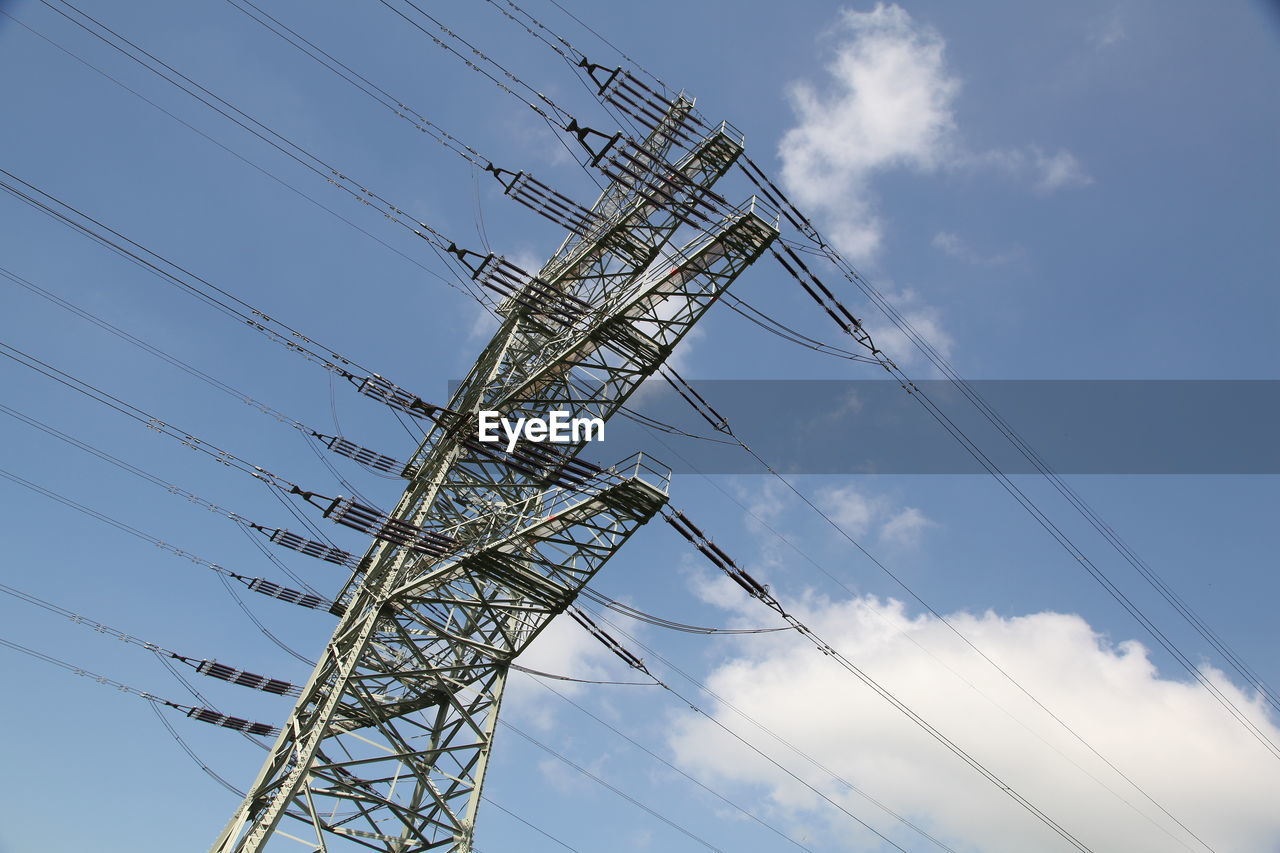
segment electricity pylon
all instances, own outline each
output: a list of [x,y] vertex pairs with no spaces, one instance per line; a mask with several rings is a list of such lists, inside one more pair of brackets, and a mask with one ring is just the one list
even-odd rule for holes
[[[476,412],[494,409],[509,418],[567,412],[569,416],[608,419],[663,362],[714,301],[775,240],[778,223],[752,200],[732,211],[710,188],[742,154],[743,140],[726,124],[684,147],[683,156],[668,161],[693,104],[681,96],[642,143],[608,137],[594,157],[618,175],[591,209],[572,219],[571,234],[535,279],[520,273],[498,257],[455,250],[478,280],[499,275],[519,290],[499,307],[503,322],[403,472],[409,484],[394,511],[383,517],[347,500],[325,505],[326,514],[372,533],[376,538],[339,598],[341,620],[248,794],[211,850],[215,853],[263,851],[278,834],[313,844],[318,852],[353,846],[393,853],[430,850],[469,851],[509,665],[639,528],[666,503],[670,472],[638,455],[605,470],[576,459],[584,444],[522,445],[512,453],[476,441]],[[410,399],[390,385],[362,389],[400,408]],[[682,225],[697,226],[699,234],[677,251],[668,244]],[[522,172],[507,194],[529,191]]]

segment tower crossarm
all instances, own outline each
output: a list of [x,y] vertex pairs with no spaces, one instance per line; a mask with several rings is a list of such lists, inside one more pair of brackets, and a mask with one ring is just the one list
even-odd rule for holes
[[[634,370],[649,376],[738,274],[758,258],[777,235],[776,223],[762,218],[753,199],[679,250],[668,254],[628,285],[609,295],[600,317],[561,341],[556,349],[528,356],[525,381],[516,387],[509,384],[485,402],[496,409],[513,408],[534,389],[560,383],[552,378],[563,373],[563,364],[601,364],[595,351],[612,348],[620,359],[625,356]],[[615,411],[619,402],[597,413],[603,418]]]
[[680,224],[701,224],[707,220],[703,210],[709,198],[719,198],[710,187],[731,168],[743,151],[743,142],[725,125],[713,130],[692,151],[673,164],[668,164],[644,145],[622,139],[604,166],[611,182],[593,208],[597,225],[583,235],[572,235],[540,273],[540,278],[558,289],[597,306],[613,289],[612,285],[649,266]]
[[[509,419],[547,416],[554,411],[565,412],[570,419],[593,418],[606,422],[642,383],[656,372],[680,341],[737,276],[765,250],[777,234],[775,224],[760,217],[749,202],[711,233],[702,235],[634,283],[611,307],[606,316],[598,319],[553,350],[519,356],[532,365],[519,383],[494,384],[479,407],[499,412]],[[424,449],[421,466],[412,473],[414,481],[436,483],[432,512],[437,521],[444,519],[452,537],[465,541],[478,526],[474,501],[507,502],[520,499],[520,489],[546,486],[534,475],[510,470],[478,447],[450,444],[460,432],[473,441],[477,436],[476,420],[454,427],[437,426]],[[554,446],[559,458],[572,459],[586,445],[586,439]],[[457,447],[454,454],[446,454],[445,447]]]
[[[475,411],[485,395],[493,396],[492,384],[517,382],[531,369],[529,359],[562,346],[563,340],[575,338],[582,323],[602,318],[606,305],[655,262],[678,228],[690,220],[690,209],[700,209],[694,202],[707,199],[716,181],[726,173],[743,151],[742,140],[719,127],[676,164],[668,165],[642,145],[624,140],[617,145],[653,166],[644,186],[657,183],[666,188],[660,193],[634,188],[624,181],[613,181],[593,209],[598,225],[584,236],[566,244],[535,278],[524,282],[522,291],[504,300],[498,308],[505,321],[475,366],[453,394],[449,407],[456,411]],[[503,265],[495,258],[474,265],[474,277],[485,280]],[[696,224],[707,229],[715,224],[703,214]],[[560,294],[569,304],[556,305],[551,294]],[[422,450],[410,465],[420,467]]]

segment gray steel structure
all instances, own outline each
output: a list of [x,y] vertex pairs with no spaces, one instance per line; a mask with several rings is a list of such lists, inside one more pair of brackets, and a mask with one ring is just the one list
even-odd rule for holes
[[[583,445],[527,446],[507,455],[475,440],[476,412],[493,409],[507,416],[546,416],[553,411],[607,420],[662,362],[719,296],[777,237],[777,219],[751,201],[734,210],[710,190],[741,154],[743,140],[723,124],[670,163],[672,128],[683,126],[692,104],[681,98],[642,144],[614,137],[609,148],[633,167],[599,196],[587,226],[569,237],[537,277],[500,306],[503,323],[451,399],[448,416],[439,417],[404,472],[408,485],[394,511],[373,521],[375,540],[340,596],[342,619],[242,804],[211,849],[215,853],[259,851],[286,834],[324,851],[356,847],[396,853],[430,850],[469,851],[509,664],[559,614],[637,528],[651,518],[666,502],[670,473],[638,456],[603,471],[575,460]],[[502,269],[502,260],[489,254],[471,267],[479,280]],[[682,225],[699,232],[679,251],[668,245]],[[346,512],[351,506],[335,501],[326,512]],[[287,831],[280,826],[285,817],[298,821]]]

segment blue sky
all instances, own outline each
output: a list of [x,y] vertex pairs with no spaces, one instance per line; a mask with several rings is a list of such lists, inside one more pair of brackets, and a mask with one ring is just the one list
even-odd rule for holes
[[[751,153],[965,374],[972,379],[1276,379],[1277,166],[1280,17],[1268,3],[905,3],[895,6],[747,3],[582,4],[563,4],[660,77],[696,95],[703,114],[741,127]],[[32,0],[10,0],[0,21],[0,165],[430,400],[442,400],[482,346],[490,326],[421,243]],[[1216,851],[1280,850],[1276,767],[1126,614],[989,479],[977,477],[798,477],[795,484]],[[672,499],[850,655],[1099,850],[1204,849],[954,642],[886,577],[773,480],[757,477],[677,477]],[[177,5],[144,1],[81,8],[462,244],[536,265],[559,244],[557,229],[501,196],[496,185],[220,0]],[[185,756],[141,701],[3,649],[6,776],[0,851],[166,851],[206,846],[237,804]],[[1051,850],[1057,840],[791,635],[688,638],[626,623],[621,628],[959,851]],[[325,373],[3,195],[2,266],[313,427],[404,458],[410,439],[385,410],[329,382]],[[2,480],[8,584],[174,650],[301,682],[308,669],[263,637],[209,572]],[[1093,476],[1072,484],[1258,673],[1275,684],[1276,479],[1269,476]],[[494,160],[589,203],[594,188],[532,112],[457,62],[380,5],[267,0],[265,8]],[[317,491],[343,491],[295,432],[1,279],[0,338],[183,428]],[[688,709],[653,688],[553,685],[577,703],[814,851],[890,849],[719,736]],[[290,583],[232,523],[5,417],[1,467],[242,573]],[[503,718],[723,850],[789,848],[525,676],[515,677]],[[501,733],[487,791],[496,802],[580,850],[694,850],[702,847],[508,731]],[[261,486],[7,361],[3,402],[266,525],[299,527]],[[597,579],[599,590],[672,619],[711,625],[771,625],[770,614],[715,578],[664,525],[650,525]],[[676,356],[686,377],[711,379],[874,378],[872,370],[797,350],[726,311],[713,311]],[[0,635],[178,702],[190,697],[148,654],[5,597]],[[560,61],[483,2],[451,0],[430,8],[554,99],[598,127],[609,121]],[[1224,665],[1043,482],[1018,480],[1197,663]],[[809,333],[831,340],[826,318],[773,266],[760,263],[735,284],[736,293]],[[531,653],[531,665],[584,678],[631,677],[572,625],[556,625]],[[171,715],[173,725],[210,767],[242,787],[255,775],[262,753],[234,735]],[[333,627],[331,618],[263,599],[247,605],[289,647],[315,655]],[[777,758],[909,850],[936,850],[800,759]],[[478,849],[564,850],[497,809],[484,810]],[[208,682],[200,685],[222,710],[268,722],[285,718],[287,702]],[[601,63],[617,55],[545,1],[527,7]],[[277,556],[319,590],[334,593],[344,579],[336,568],[284,552]],[[378,504],[391,505],[398,486],[336,459],[340,471]],[[846,287],[840,295],[890,345],[888,323]],[[683,681],[679,689],[730,726],[734,715]],[[145,102],[16,23],[27,25],[153,102]],[[157,109],[157,105],[288,184],[283,186]],[[761,518],[841,582],[837,584],[760,526]],[[1253,694],[1222,681],[1274,733]],[[362,227],[394,252],[297,194],[295,189]],[[913,376],[933,375],[903,348],[900,361]],[[734,201],[751,193],[738,178],[721,188]],[[342,546],[362,550],[358,537],[326,529]]]

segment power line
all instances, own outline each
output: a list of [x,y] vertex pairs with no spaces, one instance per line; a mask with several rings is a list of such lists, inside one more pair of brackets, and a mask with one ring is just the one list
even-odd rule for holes
[[527,105],[546,121],[561,129],[568,129],[574,117],[564,110],[549,97],[530,86],[513,73],[428,13],[411,0],[403,0],[404,4],[431,23],[445,38],[462,44],[472,56],[496,69],[498,75],[529,92],[531,96],[522,96],[509,87],[492,72],[484,69],[460,50],[429,31],[410,16],[386,0],[378,1],[433,41],[439,47],[453,55],[469,68],[485,76],[499,88]]
[[203,772],[229,792],[238,796],[244,796],[242,791],[215,771],[197,755],[180,734],[164,716],[157,706],[153,702],[149,707],[172,738],[184,752]]
[[284,588],[265,579],[242,575],[198,556],[58,493],[27,480],[1,468],[0,476],[16,484],[29,489],[169,552],[213,571],[225,578],[236,580],[252,590],[273,598],[310,609],[333,610],[337,604],[322,597],[312,591],[306,592]]
[[[882,621],[887,627],[933,660],[962,683],[1067,761],[1163,833],[1186,848],[1186,842],[1170,833],[1169,829],[1159,824],[1100,779],[1054,745],[923,645],[913,636],[888,622],[880,611],[869,606],[847,585],[806,551],[696,467],[694,463],[669,444],[658,438],[663,447],[688,466],[775,538],[816,569],[845,592],[866,613]],[[978,649],[973,648],[981,657],[994,667],[996,671],[1038,707],[1054,722],[1208,851],[1213,849],[1137,782],[1103,754],[1056,713],[1031,693],[1005,669]],[[969,646],[974,647],[943,615],[923,604],[931,614]],[[875,562],[877,558],[868,554],[868,558]]]
[[307,431],[307,427],[291,417],[216,378],[210,374],[149,343],[143,339],[101,318],[4,267],[0,265],[0,276],[89,323],[146,352],[214,388],[300,431]]
[[[441,556],[453,549],[456,543],[451,536],[403,520],[391,518],[381,510],[341,496],[331,497],[310,491],[182,431],[117,398],[42,362],[8,345],[0,343],[0,353],[100,402],[189,447],[202,452],[223,464],[247,474],[276,491],[296,497],[322,511],[323,516],[340,525],[371,535],[377,539],[402,546],[413,552]],[[355,557],[331,545],[320,544],[320,553],[342,558],[329,560],[356,568]],[[226,516],[267,533],[261,526],[248,522],[238,515],[180,490],[190,499]],[[158,484],[168,486],[158,479],[99,451],[89,450],[99,456]],[[83,444],[70,439],[72,443],[87,449]]]
[[792,625],[822,653],[831,658],[934,739],[1079,851],[1086,853],[1091,849],[973,756],[945,735],[884,686],[819,636],[806,624],[783,608],[767,589],[742,569],[726,554],[680,514],[667,512],[663,518],[701,552],[721,571],[752,597],[763,603]]
[[[646,663],[588,620],[580,618],[583,614],[576,610],[570,611],[584,628],[628,665],[652,678],[654,682],[695,712],[704,717],[733,738],[792,779],[898,850],[904,850],[864,820],[734,731],[651,672]],[[804,753],[790,743],[734,707],[736,712],[781,743],[890,817],[944,851],[955,852],[908,819]],[[600,618],[604,622],[728,707],[733,707],[703,684],[677,668],[664,657],[606,618]]]
[[[10,270],[0,267],[0,276],[138,348],[279,422],[291,427],[302,435],[305,442],[335,478],[356,497],[367,503],[357,488],[347,481],[316,448],[312,439],[319,439],[332,452],[349,457],[369,470],[378,471],[367,463],[366,456],[381,456],[354,445],[341,436],[327,436],[319,433],[297,420],[162,349],[133,334],[98,317]],[[310,527],[311,522],[300,518],[301,523]],[[391,470],[384,465],[382,471]],[[317,533],[320,538],[325,538],[323,534]]]
[[[916,398],[936,421],[965,447],[1001,484],[1115,599],[1211,693],[1218,702],[1279,758],[1280,749],[1201,673],[1198,667],[1166,638],[1155,626],[1075,545],[1012,481],[994,466],[981,450],[890,360],[876,347],[859,320],[843,306],[821,279],[812,272],[790,245],[783,241],[782,250],[772,249],[775,258],[845,333],[870,351],[875,360],[901,382],[905,390]],[[781,212],[794,227],[814,242],[818,250],[885,310],[887,315],[932,359],[941,358],[902,316],[824,240],[813,225],[751,159],[743,155],[738,164],[740,169]],[[732,435],[723,419],[688,385],[688,389],[697,399],[697,403],[677,385],[681,395],[715,427]],[[821,515],[847,539],[869,557],[864,549],[748,447],[742,447]],[[989,418],[1007,433],[1016,434],[987,406]],[[1052,475],[1061,493],[1067,487]],[[1022,453],[1034,455],[1028,446],[1021,444]],[[956,382],[963,382],[953,370],[948,374]],[[1097,529],[1100,521],[1095,516],[1091,520]],[[919,601],[919,596],[907,588],[908,593]],[[1045,476],[1052,474],[1038,464]],[[1255,681],[1255,677],[1245,674],[1246,680]],[[598,95],[603,101],[605,86]]]
[[796,847],[812,853],[811,849],[746,808],[700,781],[600,717],[548,684],[537,682],[543,687],[593,720],[684,779],[710,794],[740,813]]
[[682,623],[656,616],[617,601],[594,590],[589,585],[582,589],[581,595],[602,606],[643,623],[685,633],[704,635],[745,635],[771,633],[793,630],[791,626],[764,628],[731,628],[699,626]]
[[653,687],[651,682],[629,682],[609,680],[585,679],[550,673],[521,665],[513,662],[509,664],[510,668],[537,678],[554,680],[573,683],[603,686],[636,686]]
[[66,0],[55,0],[80,16],[81,20],[54,6],[47,0],[39,0],[44,5],[149,71],[216,112],[321,178],[347,193],[359,204],[377,207],[387,218],[427,241],[445,266],[450,266],[450,261],[439,252],[450,244],[440,233],[426,223],[408,217],[407,213],[303,147],[273,129],[121,35]]
[[104,78],[253,169],[398,256],[449,287],[474,298],[474,294],[460,286],[452,280],[388,243],[263,167],[234,150],[96,66],[28,24],[0,9],[0,14],[67,56]]
[[[844,308],[820,279],[810,275],[807,283],[799,274],[781,255],[777,255],[778,259],[800,282],[811,295],[822,304],[825,296],[824,308],[843,329],[871,351],[873,356],[881,355],[869,338],[862,330],[860,321]],[[807,266],[790,249],[784,249],[790,254],[791,260],[798,269],[808,273]],[[723,419],[707,417],[713,427],[718,427],[723,423]],[[683,391],[677,384],[677,389],[684,395]],[[695,409],[704,410],[695,404]],[[546,43],[554,49],[556,46]],[[767,467],[763,460],[758,460]],[[700,402],[705,403],[699,396]],[[744,445],[744,449],[751,450]],[[538,35],[530,31],[534,36]]]
[[210,659],[203,659],[186,656],[167,648],[131,635],[31,594],[7,585],[0,583],[0,591],[12,597],[65,618],[74,623],[153,653],[160,657],[179,661],[191,667],[199,674],[241,686],[281,696],[299,696],[301,687],[284,680],[269,678],[222,664]]
[[[846,279],[859,288],[912,342],[980,412],[1087,521],[1195,631],[1226,659],[1232,668],[1259,691],[1273,708],[1280,711],[1280,700],[1241,659],[1140,556],[1135,553],[1076,491],[1059,476],[1027,441],[956,371],[954,367],[898,310],[833,247],[749,158],[741,169],[785,212],[790,211],[789,220]],[[1279,758],[1280,749],[1259,730],[1141,610],[1007,477],[897,365],[885,358],[884,368],[901,381],[905,390],[979,462],[1092,577],[1234,717]],[[800,265],[790,246],[783,246]]]
[[[305,346],[299,347],[298,342],[311,345],[312,341],[289,327],[284,327],[290,334],[292,341],[288,336],[278,335],[270,328],[264,328],[262,323],[271,323],[278,322],[260,310],[256,309],[240,300],[236,300],[242,305],[252,310],[253,317],[243,318],[252,326],[278,342],[284,343],[286,347],[299,352],[310,359],[325,366],[332,373],[338,373],[357,385],[357,390],[369,396],[373,396],[388,402],[385,397],[373,392],[380,386],[385,386],[389,389],[396,388],[376,374],[369,378],[361,380],[343,369],[341,365],[361,366],[359,364],[331,351],[329,353],[329,357],[337,361],[337,365],[332,364],[327,361],[324,355],[309,351]],[[24,181],[19,181],[27,188],[36,192],[47,201],[42,203],[38,199],[16,191],[10,187],[3,188],[45,213],[64,222],[80,232],[84,235],[96,240],[105,246],[123,255],[134,262],[163,278],[172,279],[172,274],[163,269],[157,269],[151,264],[137,257],[118,244],[102,235],[101,230],[97,233],[88,233],[84,225],[73,221],[54,207],[50,207],[46,202],[50,202],[84,218],[98,226],[106,228],[96,221],[57,199],[41,191]],[[98,69],[64,48],[48,39],[25,24],[15,19],[15,21],[69,55],[121,86],[132,94],[145,100],[150,104],[189,128],[214,142],[244,162],[250,165],[299,194],[317,204],[314,200],[289,185],[273,174],[265,170],[231,150],[213,140],[201,131],[193,127],[139,94]],[[745,315],[743,308],[751,314],[748,318],[775,334],[780,334],[786,337],[793,337],[799,334],[795,332],[768,320],[762,313],[734,297],[730,297],[733,309]],[[450,253],[456,251],[452,243],[445,244],[444,239],[433,229],[420,222],[417,225],[427,229],[427,233],[418,235],[425,237],[432,243],[432,248],[443,260],[448,261]],[[107,228],[106,231],[124,239],[129,243],[165,265],[178,270],[202,284],[208,285],[208,283],[166,259],[115,232]],[[473,278],[486,287],[491,287],[498,280],[490,274],[488,268],[470,270]],[[653,419],[646,419],[650,424],[673,434],[680,434],[705,440],[704,436],[695,436],[673,428]],[[816,345],[819,351],[830,352],[840,352],[840,350],[829,345],[819,343],[809,338],[804,338],[808,345]],[[466,291],[482,305],[492,310],[492,305],[483,296],[483,292]],[[536,311],[541,309],[530,305],[520,297],[511,297],[521,304]],[[621,413],[626,417],[634,418],[638,417],[637,413],[625,410]],[[172,281],[179,286],[190,290],[191,286],[188,282]],[[520,277],[529,278],[528,274],[516,269],[515,273]],[[499,257],[498,262],[505,264],[507,268],[512,269],[512,265]],[[532,278],[529,284],[536,287],[538,283],[537,278]],[[511,195],[516,201],[526,202],[518,195]],[[220,289],[214,287],[214,290],[224,294]],[[455,136],[447,138],[457,141]],[[441,255],[442,246],[446,251]],[[457,143],[465,147],[465,143]],[[335,170],[331,170],[336,174],[340,174]],[[363,229],[357,229],[367,234]],[[361,367],[363,371],[369,369]],[[329,210],[321,205],[322,209]],[[459,258],[464,253],[459,253]],[[366,80],[362,76],[360,80]],[[366,192],[361,188],[360,192]],[[350,224],[348,220],[342,219]],[[766,318],[763,322],[761,318]]]
[[276,489],[282,489],[287,492],[297,488],[295,484],[170,424],[123,400],[67,373],[13,346],[0,342],[0,356],[6,357],[139,423],[188,447],[204,454],[228,467],[249,475]]
[[459,156],[469,164],[482,170],[493,163],[477,151],[371,80],[300,34],[249,0],[225,0],[233,7],[347,82],[367,96],[439,143],[449,151]]
[[348,375],[345,366],[361,367],[356,363],[332,351],[314,349],[312,340],[282,322],[174,263],[4,169],[0,172],[16,183],[0,180],[0,189],[145,269],[233,319],[246,324],[275,342],[340,375]]
[[[622,59],[640,70],[648,76],[663,89],[664,93],[670,94],[674,89],[629,56],[607,38],[555,0],[549,0],[551,4],[569,17],[619,55]],[[569,47],[581,57],[583,54],[575,48]],[[569,43],[557,35],[556,39]],[[515,6],[514,2],[509,4]]]
[[256,735],[274,735],[279,733],[279,729],[268,724],[253,722],[242,718],[234,717],[206,708],[175,703],[155,695],[66,662],[60,659],[0,637],[0,644],[4,646],[70,672],[75,675],[89,678],[98,683],[139,697],[149,702],[183,711],[188,717],[217,726]]
[[[486,794],[481,794],[482,800],[512,818],[526,827],[551,840],[561,847],[574,853],[582,853],[579,849],[572,846],[553,834],[531,822],[498,803],[490,796]],[[473,850],[479,853],[478,849],[473,846]]]

